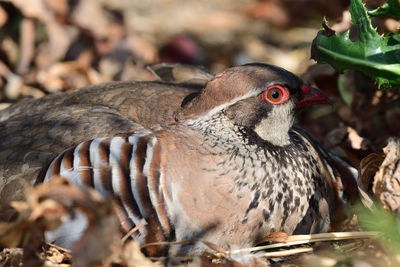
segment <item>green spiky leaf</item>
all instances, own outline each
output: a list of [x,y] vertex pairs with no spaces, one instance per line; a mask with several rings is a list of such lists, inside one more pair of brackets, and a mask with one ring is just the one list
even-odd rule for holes
[[400,0],[389,0],[380,7],[374,10],[368,12],[369,15],[374,16],[387,16],[400,17]]
[[379,85],[385,84],[392,85],[400,85],[400,44],[398,35],[380,36],[372,26],[366,10],[361,0],[351,0],[350,11],[352,18],[352,22],[358,27],[358,38],[354,42],[349,39],[349,30],[343,34],[339,34],[328,27],[325,22],[323,24],[324,30],[319,31],[313,42],[312,52],[311,50],[312,58],[321,63],[327,63],[333,66],[338,72],[342,72],[347,69],[359,70],[376,78]]

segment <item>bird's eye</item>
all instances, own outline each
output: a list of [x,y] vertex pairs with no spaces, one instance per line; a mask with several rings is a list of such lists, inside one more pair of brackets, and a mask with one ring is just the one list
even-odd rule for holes
[[287,88],[279,85],[274,85],[269,87],[264,91],[263,96],[264,100],[265,100],[272,104],[279,104],[285,102],[289,97],[289,92]]

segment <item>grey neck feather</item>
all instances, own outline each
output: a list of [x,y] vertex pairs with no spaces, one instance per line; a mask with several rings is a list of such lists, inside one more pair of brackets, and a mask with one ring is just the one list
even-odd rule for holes
[[257,146],[248,144],[242,132],[239,127],[234,124],[223,112],[219,112],[214,114],[208,118],[203,117],[199,119],[193,120],[186,120],[185,124],[191,128],[198,130],[202,132],[204,136],[204,146],[207,146],[207,143],[213,147],[213,150],[229,151],[236,150],[242,154],[245,155],[256,150],[257,150]]

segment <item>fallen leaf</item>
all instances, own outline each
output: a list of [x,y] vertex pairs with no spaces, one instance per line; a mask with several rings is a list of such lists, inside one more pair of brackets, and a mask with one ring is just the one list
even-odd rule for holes
[[105,203],[99,203],[100,205],[86,214],[89,220],[88,226],[80,240],[72,246],[72,257],[74,265],[79,266],[91,266],[95,264],[99,264],[111,254],[111,244],[119,241],[120,233],[118,227],[119,223],[117,218],[114,214],[112,205],[108,205]]
[[74,89],[82,87],[89,84],[93,82],[98,83],[105,81],[99,77],[101,76],[94,74],[97,72],[89,67],[89,69],[74,61],[69,62],[63,62],[57,63],[48,68],[49,69],[39,71],[37,75],[37,81],[44,86],[45,89],[49,92],[54,92],[62,90]]
[[47,21],[52,17],[51,10],[49,10],[43,0],[6,0],[9,2],[13,3],[22,13],[25,17],[35,18],[40,20],[43,21]]
[[53,18],[46,22],[45,21],[46,26],[47,34],[49,38],[49,42],[43,43],[36,51],[37,55],[35,59],[35,63],[39,70],[45,70],[52,65],[61,60],[65,57],[67,51],[71,44],[78,36],[79,32],[77,28],[73,26],[65,25],[57,23]]
[[69,252],[58,248],[53,245],[49,245],[51,246],[46,247],[46,261],[48,261],[52,263],[53,264],[60,264],[68,260],[68,261],[71,260],[71,256]]
[[18,63],[16,70],[17,73],[22,74],[28,72],[31,63],[34,55],[35,47],[35,23],[33,19],[29,18],[23,18],[21,23],[20,40],[20,55]]
[[136,241],[130,241],[124,246],[120,252],[119,256],[122,263],[126,264],[127,267],[134,267],[138,266],[149,267],[158,267],[162,266],[160,263],[152,262],[149,258],[145,257],[141,250],[139,243]]
[[278,26],[285,26],[288,24],[289,20],[288,14],[285,12],[284,8],[280,2],[281,1],[258,1],[248,7],[246,11],[245,11],[247,16],[254,19],[260,19],[267,20],[274,24]]
[[364,138],[359,135],[356,130],[350,127],[347,127],[348,136],[348,140],[350,141],[351,148],[358,150],[363,149],[361,150],[366,150],[368,147],[370,142]]
[[374,178],[373,191],[377,198],[383,205],[396,213],[400,216],[400,149],[399,140],[397,139],[391,138],[388,140],[388,144],[383,150],[385,154],[385,158],[382,163],[379,169]]
[[180,83],[196,83],[204,86],[207,82],[213,78],[213,75],[209,73],[206,69],[202,69],[198,67],[192,65],[178,64],[174,64],[163,63],[155,65],[148,67],[148,68],[158,79],[165,82]]
[[4,109],[5,109],[11,105],[11,103],[0,103],[0,111]]
[[7,22],[8,18],[8,16],[5,10],[0,6],[0,27],[3,27],[6,22]]
[[258,241],[258,244],[269,242],[286,242],[289,237],[289,235],[283,232],[273,232],[265,238],[261,239],[263,240]]
[[51,9],[56,15],[59,19],[67,17],[70,7],[69,1],[67,0],[56,0],[58,1],[50,0],[44,0],[45,5]]
[[[10,222],[0,223],[0,244],[5,247],[10,247],[21,246],[24,250],[24,254],[29,255],[24,262],[28,266],[39,266],[38,262],[44,261],[44,258],[38,257],[45,242],[44,237],[45,232],[57,229],[61,224],[67,215],[74,217],[74,214],[79,211],[87,217],[88,224],[79,241],[75,243],[71,252],[73,262],[75,266],[90,266],[94,264],[98,264],[110,254],[110,245],[114,242],[118,241],[119,235],[117,218],[114,214],[112,200],[104,200],[96,190],[88,188],[82,188],[73,184],[68,180],[59,177],[55,177],[49,182],[27,190],[26,196],[26,200],[11,203],[17,214],[16,219]],[[59,262],[70,256],[68,251],[65,255],[54,249],[52,252],[48,250],[48,261]]]
[[97,39],[106,38],[108,33],[107,28],[109,23],[107,19],[99,2],[95,0],[86,0],[84,1],[78,1],[77,5],[74,8],[70,16],[71,21],[75,24],[82,28],[91,32]]
[[383,153],[378,154],[376,153],[372,153],[367,156],[361,160],[359,168],[357,183],[361,199],[365,207],[371,208],[373,204],[373,200],[369,193],[372,192],[372,187],[374,180],[375,175],[377,172],[385,157]]
[[20,266],[22,265],[23,251],[21,248],[4,248],[1,252],[0,261],[0,265],[3,266]]

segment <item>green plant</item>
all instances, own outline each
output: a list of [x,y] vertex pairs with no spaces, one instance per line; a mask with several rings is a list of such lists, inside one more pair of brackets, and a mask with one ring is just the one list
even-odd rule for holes
[[[358,70],[375,77],[379,85],[385,84],[389,85],[400,85],[400,34],[391,34],[384,36],[379,35],[372,25],[366,9],[361,0],[351,0],[350,10],[352,21],[356,26],[358,30],[358,38],[354,41],[350,40],[350,34],[349,30],[342,34],[336,32],[328,27],[325,21],[323,23],[323,30],[319,31],[315,39],[314,39],[311,53],[313,58],[319,63],[327,63],[333,66],[339,72],[349,69]],[[395,9],[399,4],[398,0],[392,0],[380,8],[370,12],[374,15],[385,14],[390,14],[395,15],[399,13],[400,9]]]

